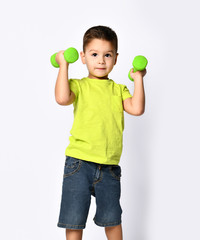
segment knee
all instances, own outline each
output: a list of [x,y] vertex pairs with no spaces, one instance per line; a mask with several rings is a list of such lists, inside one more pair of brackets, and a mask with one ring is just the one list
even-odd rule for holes
[[79,233],[83,232],[83,229],[66,229],[66,233]]
[[105,227],[105,231],[110,231],[121,230],[121,224],[118,224],[120,225],[112,226]]
[[108,240],[122,240],[123,238],[122,233],[122,229],[121,224],[119,225],[109,227],[105,227],[105,232]]
[[66,231],[71,232],[75,231],[76,232],[83,231],[83,229],[66,229]]
[[66,229],[66,238],[69,239],[74,239],[81,240],[82,239],[83,229]]

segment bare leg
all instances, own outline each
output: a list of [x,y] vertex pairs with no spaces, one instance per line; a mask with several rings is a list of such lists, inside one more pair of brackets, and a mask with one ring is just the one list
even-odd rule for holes
[[105,227],[105,229],[106,235],[108,240],[121,240],[123,239],[122,232],[122,228],[121,224],[116,226],[110,227]]
[[82,238],[83,230],[79,229],[81,230],[67,229],[66,230],[66,239],[69,240],[81,240]]

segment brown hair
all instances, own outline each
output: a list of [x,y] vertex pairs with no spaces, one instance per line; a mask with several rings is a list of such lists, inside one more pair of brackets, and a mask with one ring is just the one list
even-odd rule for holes
[[85,49],[88,43],[89,44],[94,38],[106,40],[111,42],[117,53],[118,47],[118,41],[116,33],[110,28],[105,26],[95,26],[93,27],[92,27],[85,32],[83,39],[83,50],[85,53]]

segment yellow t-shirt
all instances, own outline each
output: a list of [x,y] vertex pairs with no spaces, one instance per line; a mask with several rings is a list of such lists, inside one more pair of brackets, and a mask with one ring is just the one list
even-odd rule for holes
[[132,97],[128,89],[125,85],[115,83],[112,79],[103,79],[103,80],[87,78],[82,79],[69,79],[70,88],[74,93],[76,97],[75,101],[73,102],[74,110],[74,120],[69,139],[70,142],[65,151],[65,155],[96,163],[114,165],[118,165],[121,156],[123,144],[124,114],[122,100]]

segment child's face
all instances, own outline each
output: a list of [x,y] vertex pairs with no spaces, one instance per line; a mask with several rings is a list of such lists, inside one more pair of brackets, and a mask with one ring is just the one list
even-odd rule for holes
[[108,78],[108,74],[112,71],[113,68],[116,63],[118,54],[116,52],[110,41],[99,39],[94,39],[85,47],[85,52],[81,52],[81,58],[83,63],[86,64],[89,72],[89,78],[102,79],[106,79]]

